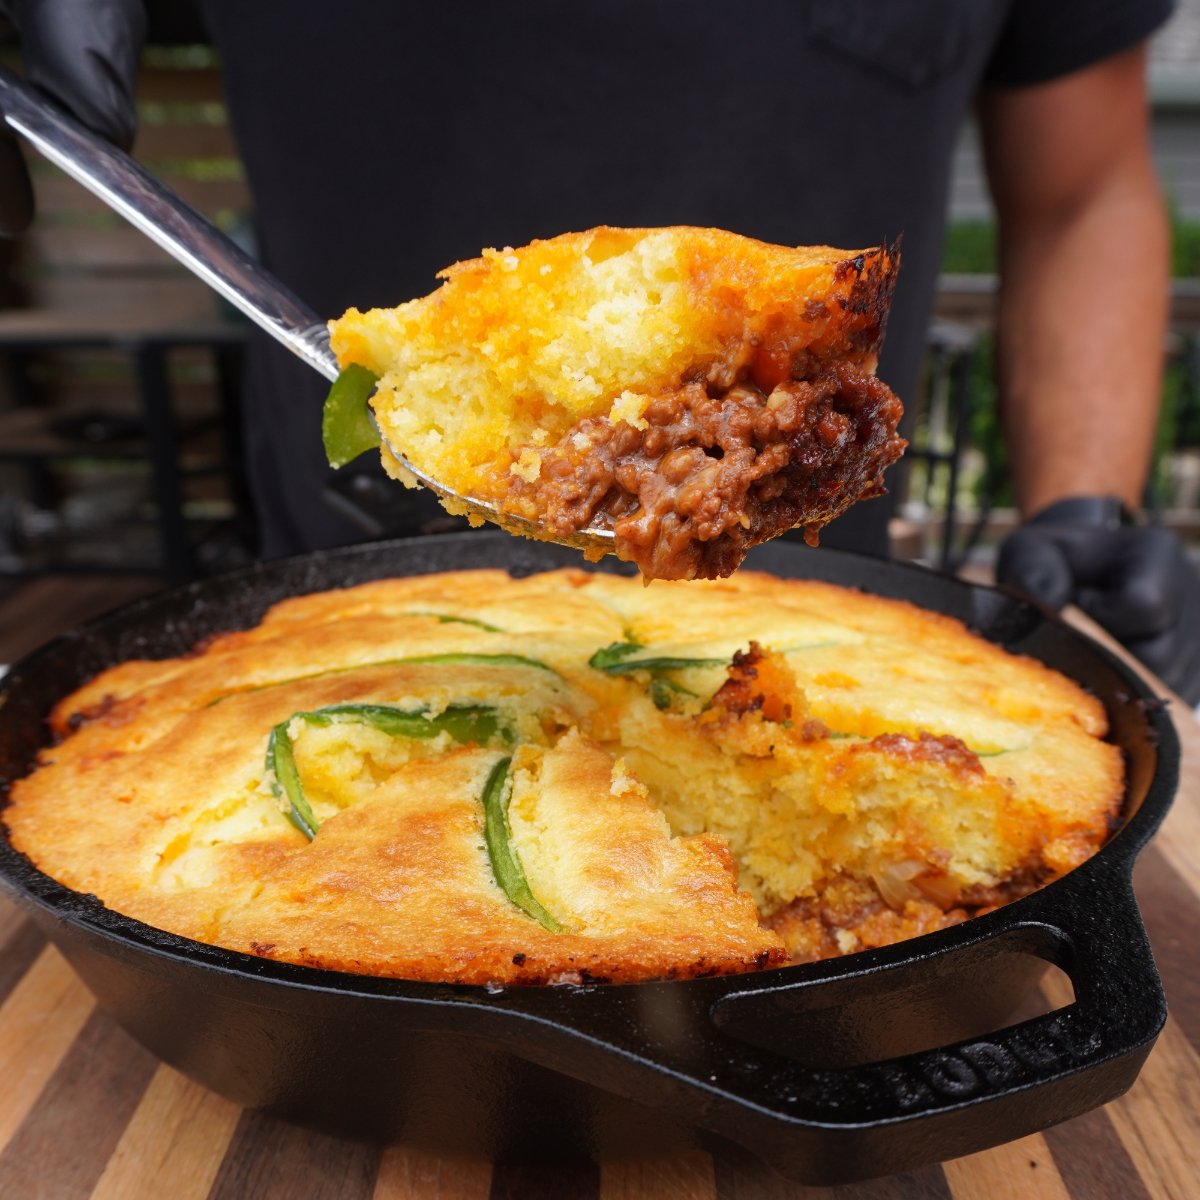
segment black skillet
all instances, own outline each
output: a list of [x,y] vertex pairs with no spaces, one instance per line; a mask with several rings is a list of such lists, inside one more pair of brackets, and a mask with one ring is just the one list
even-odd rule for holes
[[[1065,625],[1018,599],[913,567],[777,542],[756,551],[749,565],[791,577],[815,577],[907,600],[961,618],[988,638],[1061,669],[1102,698],[1128,766],[1128,795],[1122,824],[1099,854],[1063,879],[989,915],[893,947],[759,974],[672,983],[498,990],[367,978],[273,963],[164,934],[55,884],[0,838],[0,880],[72,963],[107,1012],[156,1055],[230,1099],[334,1133],[496,1158],[669,1153],[691,1146],[754,1155],[795,1180],[824,1185],[901,1171],[1015,1139],[1110,1101],[1130,1086],[1165,1020],[1165,1000],[1129,883],[1134,860],[1169,806],[1178,778],[1179,741],[1161,702],[1115,658]],[[519,575],[581,562],[577,553],[494,534],[458,534],[344,549],[261,566],[144,600],[59,639],[15,666],[0,691],[0,780],[22,775],[47,740],[45,716],[55,701],[101,669],[128,658],[177,655],[214,632],[253,625],[270,604],[287,596],[384,577],[500,565]],[[1049,961],[1069,974],[1078,1000],[1066,1008],[1005,1027]]]

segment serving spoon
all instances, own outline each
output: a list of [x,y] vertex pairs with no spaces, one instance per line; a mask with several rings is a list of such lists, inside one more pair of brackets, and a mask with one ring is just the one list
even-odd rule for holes
[[[166,251],[242,313],[332,382],[339,376],[339,366],[330,346],[327,324],[256,261],[190,205],[128,155],[97,136],[13,73],[0,67],[0,109],[4,122],[43,155]],[[608,529],[591,526],[564,537],[551,537],[541,525],[475,497],[464,496],[415,467],[379,433],[382,443],[401,467],[450,506],[451,510],[495,523],[511,532],[575,546],[595,554],[614,551],[614,533]]]

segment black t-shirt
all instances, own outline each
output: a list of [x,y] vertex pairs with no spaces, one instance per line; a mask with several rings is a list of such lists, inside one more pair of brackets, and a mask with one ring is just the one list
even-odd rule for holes
[[[979,84],[1029,85],[1077,70],[1144,39],[1170,12],[1170,0],[552,0],[411,5],[374,0],[207,0],[210,27],[220,51],[231,116],[255,201],[255,221],[263,262],[319,312],[333,317],[349,306],[390,306],[434,289],[436,271],[487,246],[515,245],[591,225],[715,225],[776,243],[864,247],[903,235],[903,262],[879,373],[904,399],[915,387],[940,255],[949,172],[958,131]],[[255,344],[249,379],[248,453],[269,555],[314,548],[362,535],[323,502],[319,410],[325,383],[279,347]],[[886,502],[857,505],[822,540],[885,551]]]

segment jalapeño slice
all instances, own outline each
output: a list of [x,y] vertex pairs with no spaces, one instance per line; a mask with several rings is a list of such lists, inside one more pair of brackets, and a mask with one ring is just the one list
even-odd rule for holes
[[490,772],[482,792],[485,840],[495,881],[515,905],[550,932],[561,932],[561,926],[533,895],[516,851],[512,844],[508,815],[512,786],[510,775],[511,758],[506,757],[498,761]]
[[511,743],[513,733],[502,724],[495,708],[481,705],[452,705],[433,717],[427,716],[427,710],[415,710],[376,704],[342,704],[294,714],[273,728],[268,739],[266,765],[273,794],[288,801],[290,807],[287,815],[294,825],[311,840],[320,826],[306,797],[295,758],[293,741],[288,728],[298,720],[315,727],[326,727],[340,723],[365,724],[390,736],[428,739],[446,731],[456,742],[485,744],[497,740],[507,745]]
[[380,445],[380,436],[371,418],[368,402],[380,378],[364,366],[352,364],[343,369],[331,386],[324,405],[322,417],[322,436],[327,459],[332,467],[340,468],[361,454]]

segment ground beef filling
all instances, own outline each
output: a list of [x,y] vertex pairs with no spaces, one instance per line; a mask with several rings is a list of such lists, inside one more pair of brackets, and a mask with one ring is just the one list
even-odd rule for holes
[[826,882],[819,897],[799,898],[766,915],[763,923],[783,938],[792,963],[813,961],[892,944],[956,924],[1012,902],[1037,890],[1050,880],[1046,871],[1031,868],[1019,871],[997,887],[978,887],[959,892],[946,876],[934,872],[910,873],[902,871],[867,881],[839,875]]
[[648,579],[724,578],[739,566],[750,547],[799,525],[812,545],[819,529],[856,501],[883,494],[882,471],[900,456],[905,444],[895,431],[903,406],[878,378],[841,364],[812,379],[780,382],[769,394],[746,381],[719,392],[702,379],[654,399],[643,412],[646,429],[600,417],[584,419],[550,449],[540,451],[540,470],[536,480],[512,479],[510,498],[518,509],[530,510],[553,537],[566,538],[589,525],[613,529],[618,557],[636,563]]

